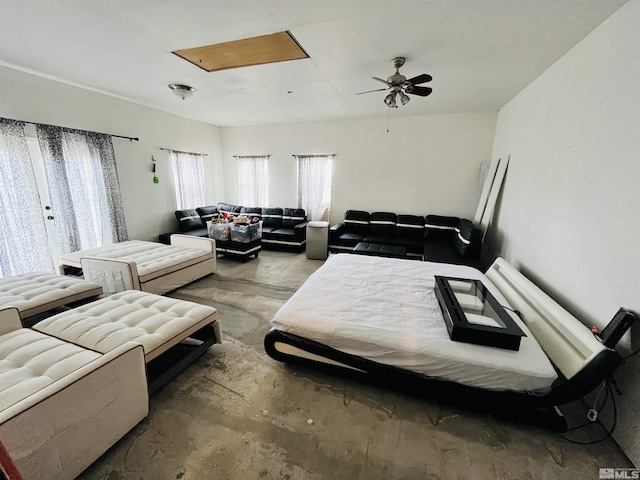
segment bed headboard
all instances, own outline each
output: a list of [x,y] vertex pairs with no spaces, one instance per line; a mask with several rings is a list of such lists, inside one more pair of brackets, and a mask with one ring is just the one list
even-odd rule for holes
[[504,296],[514,310],[518,310],[520,316],[550,359],[566,379],[570,379],[583,369],[600,353],[610,349],[603,345],[589,329],[552,299],[533,283],[503,259],[498,257],[485,274]]

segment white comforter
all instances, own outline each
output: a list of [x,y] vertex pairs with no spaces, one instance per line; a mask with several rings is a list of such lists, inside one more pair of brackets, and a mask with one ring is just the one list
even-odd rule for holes
[[332,255],[321,268],[315,272],[277,313],[271,322],[273,328],[319,342],[344,352],[384,364],[391,365],[437,378],[486,389],[521,391],[540,393],[547,391],[557,376],[549,360],[531,333],[518,317],[511,315],[528,337],[522,337],[519,352],[453,341],[449,337],[434,290],[434,275],[441,275],[482,280],[492,293],[503,305],[508,305],[500,293],[479,270],[464,266],[348,254]]

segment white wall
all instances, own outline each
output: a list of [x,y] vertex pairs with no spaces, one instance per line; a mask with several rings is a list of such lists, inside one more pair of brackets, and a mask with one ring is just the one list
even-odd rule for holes
[[[640,0],[631,0],[504,107],[499,114],[492,158],[512,156],[496,221],[488,239],[493,253],[500,253],[521,269],[588,325],[604,326],[621,306],[640,312],[640,161]],[[619,369],[618,377],[625,395],[617,399],[621,405],[615,437],[635,464],[640,467],[640,419],[636,413],[640,400],[640,387],[637,380],[640,364],[637,357]]]
[[346,209],[360,209],[368,211],[389,211],[398,213],[455,215],[472,219],[479,196],[479,179],[481,162],[490,158],[497,112],[401,117],[391,116],[389,133],[386,132],[386,117],[353,119],[328,122],[244,127],[222,127],[222,138],[227,202],[238,203],[237,165],[233,155],[248,155],[269,154],[270,206],[293,207],[297,205],[297,164],[292,154],[335,154],[332,189],[332,223],[340,222]]
[[[168,152],[159,150],[160,147],[208,154],[205,161],[205,172],[207,184],[207,203],[214,204],[225,197],[219,128],[173,115],[90,91],[0,66],[0,116],[15,119],[141,138],[138,143],[114,137],[113,141],[128,231],[130,239],[155,240],[160,233],[176,230],[177,225],[174,214],[176,205],[173,181]],[[157,161],[157,175],[161,181],[157,184],[152,183],[151,162],[152,154]]]

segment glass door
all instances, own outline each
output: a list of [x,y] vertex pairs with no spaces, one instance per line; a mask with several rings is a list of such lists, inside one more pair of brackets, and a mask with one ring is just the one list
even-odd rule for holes
[[2,220],[0,224],[0,277],[4,277],[37,271],[55,271],[58,253],[56,238],[53,228],[54,215],[49,206],[47,186],[42,159],[35,134],[35,128],[29,132],[31,125],[23,125],[13,122],[0,122],[0,213]]

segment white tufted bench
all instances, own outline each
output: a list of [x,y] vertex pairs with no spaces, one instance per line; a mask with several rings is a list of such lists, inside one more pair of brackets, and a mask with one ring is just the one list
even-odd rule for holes
[[105,355],[26,328],[22,328],[17,308],[0,308],[0,437],[24,478],[74,478],[92,463],[148,414],[148,394],[143,350],[138,343],[125,343]]
[[106,293],[113,293],[129,289],[140,290],[157,294],[162,294],[187,284],[215,272],[217,261],[216,245],[214,239],[174,234],[171,238],[171,246],[154,242],[135,240],[69,253],[60,257],[61,272],[68,267],[82,269],[85,278],[101,285]]
[[53,273],[43,272],[34,272],[0,279],[0,308],[7,307],[16,307],[22,320],[59,307],[101,295],[104,291],[100,285],[87,281]]
[[[217,310],[212,307],[144,292],[131,290],[116,294],[53,316],[38,323],[33,328],[38,331],[104,354],[129,341],[137,342],[143,346],[145,357],[147,364],[178,344],[188,350],[188,354],[172,364],[170,369],[162,372],[160,378],[150,380],[150,391],[154,391],[206,351],[213,343],[221,343],[221,331]],[[197,341],[180,344],[189,338]]]

